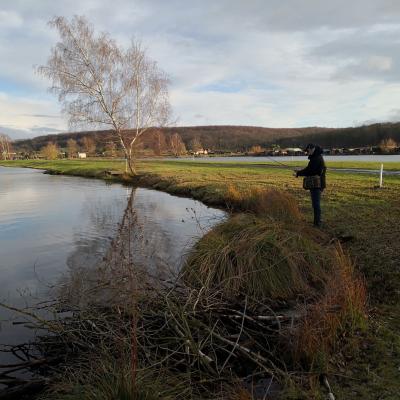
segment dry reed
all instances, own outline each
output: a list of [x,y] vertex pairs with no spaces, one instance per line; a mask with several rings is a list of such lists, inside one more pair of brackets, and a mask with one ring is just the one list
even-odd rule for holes
[[295,198],[287,192],[269,188],[252,187],[244,189],[239,189],[233,185],[229,185],[225,194],[225,198],[228,205],[231,208],[243,211],[250,212],[260,215],[267,216],[276,220],[297,223],[302,220],[302,216]]
[[325,357],[333,350],[339,341],[341,335],[351,335],[356,330],[364,327],[366,320],[366,304],[367,298],[365,281],[355,270],[350,258],[344,252],[339,244],[332,252],[332,256],[335,263],[335,268],[331,273],[320,296],[314,303],[303,307],[301,312],[304,316],[296,329],[293,351],[296,359],[306,361],[309,366],[317,362],[326,364]]

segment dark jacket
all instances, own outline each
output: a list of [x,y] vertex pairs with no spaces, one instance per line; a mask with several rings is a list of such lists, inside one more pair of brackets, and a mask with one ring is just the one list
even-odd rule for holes
[[309,156],[309,162],[307,167],[297,172],[297,176],[314,176],[316,175],[321,176],[321,180],[322,188],[325,188],[325,173],[326,169],[324,160],[322,156],[323,151],[321,147],[316,146],[313,154]]

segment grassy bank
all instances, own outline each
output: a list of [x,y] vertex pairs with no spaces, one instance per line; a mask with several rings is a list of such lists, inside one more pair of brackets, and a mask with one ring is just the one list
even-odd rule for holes
[[[365,399],[370,398],[396,399],[400,388],[400,372],[398,368],[398,359],[400,352],[400,341],[398,333],[400,329],[400,271],[398,266],[400,250],[400,177],[386,177],[384,189],[377,189],[377,176],[346,174],[335,171],[328,174],[328,187],[323,196],[324,230],[329,236],[341,238],[344,246],[365,276],[370,298],[371,314],[369,331],[361,335],[361,346],[350,346],[331,360],[335,375],[333,387],[339,398]],[[294,178],[289,170],[253,163],[199,163],[191,161],[145,161],[138,166],[139,176],[134,179],[136,183],[178,194],[190,196],[208,203],[224,206],[232,204],[232,187],[240,193],[252,188],[277,188],[290,192],[298,201],[309,222],[311,218],[308,193],[301,188],[301,181]],[[57,173],[104,178],[104,170],[122,170],[124,166],[122,162],[102,161],[61,161],[29,161],[7,162],[2,165],[48,169]],[[347,168],[351,167],[368,168],[372,166],[343,163],[338,167]],[[398,163],[394,163],[393,169],[399,169]]]

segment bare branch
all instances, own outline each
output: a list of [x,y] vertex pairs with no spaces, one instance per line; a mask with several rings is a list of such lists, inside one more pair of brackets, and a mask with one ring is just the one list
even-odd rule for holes
[[169,81],[164,72],[159,69],[156,63],[149,58],[139,42],[133,41],[128,49],[123,49],[106,33],[95,36],[93,28],[84,17],[75,16],[69,21],[62,17],[56,17],[48,23],[59,32],[60,40],[52,49],[47,65],[38,67],[37,72],[50,79],[52,83],[50,90],[57,94],[64,111],[69,117],[70,126],[84,126],[111,127],[125,154],[130,170],[134,174],[134,155],[133,148],[139,137],[151,128],[164,126],[169,119],[170,111],[168,92]]

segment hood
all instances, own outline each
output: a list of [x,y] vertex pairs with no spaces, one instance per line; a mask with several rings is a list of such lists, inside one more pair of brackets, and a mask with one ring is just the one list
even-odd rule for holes
[[313,157],[319,156],[319,155],[323,154],[323,150],[320,146],[316,145],[318,146],[315,146],[315,149],[312,155],[308,157],[309,159]]

